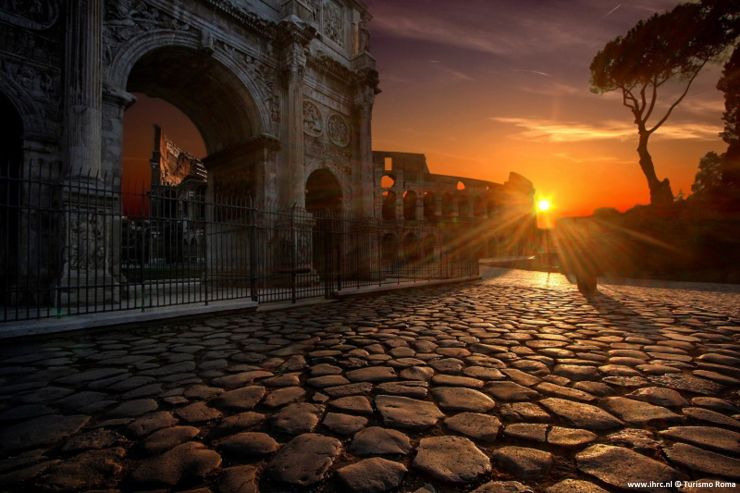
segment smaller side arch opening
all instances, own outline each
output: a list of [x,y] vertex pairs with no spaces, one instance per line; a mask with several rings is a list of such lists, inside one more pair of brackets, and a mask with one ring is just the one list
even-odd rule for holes
[[434,221],[436,218],[436,198],[432,192],[426,192],[423,197],[423,205],[424,219],[428,221]]
[[415,192],[407,189],[403,196],[403,202],[404,220],[412,221],[417,219],[416,216],[417,200],[417,196]]
[[382,219],[387,220],[396,220],[396,193],[390,190],[386,190],[383,194],[382,211]]

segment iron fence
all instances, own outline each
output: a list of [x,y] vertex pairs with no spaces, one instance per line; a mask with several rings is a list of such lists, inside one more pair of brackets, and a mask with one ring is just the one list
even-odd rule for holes
[[477,276],[478,264],[470,252],[447,247],[439,237],[444,225],[420,222],[392,223],[366,218],[360,219],[330,210],[281,209],[257,204],[249,197],[216,196],[202,185],[184,183],[176,187],[157,187],[148,191],[123,191],[117,178],[77,174],[59,180],[59,170],[20,174],[7,165],[0,172],[1,275],[0,302],[3,322],[124,310],[147,310],[182,304],[205,304],[229,300],[251,300],[257,302],[291,302],[314,297],[332,297],[344,291],[371,286]]

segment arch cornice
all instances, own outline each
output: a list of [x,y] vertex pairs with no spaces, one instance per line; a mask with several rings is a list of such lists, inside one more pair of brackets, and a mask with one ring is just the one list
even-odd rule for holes
[[222,65],[238,80],[252,99],[253,106],[247,105],[256,134],[272,134],[271,101],[272,97],[270,89],[263,84],[259,84],[246,68],[231,56],[227,50],[219,49],[224,44],[215,44],[216,49],[203,47],[203,37],[194,29],[169,30],[165,29],[144,32],[119,43],[113,49],[108,44],[117,42],[108,38],[105,43],[112,54],[110,62],[106,67],[105,80],[108,85],[119,90],[125,90],[129,76],[136,62],[148,53],[161,48],[184,48],[200,52]]

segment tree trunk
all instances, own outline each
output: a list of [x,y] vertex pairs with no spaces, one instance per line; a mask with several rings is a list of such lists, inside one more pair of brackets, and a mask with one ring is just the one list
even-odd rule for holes
[[652,159],[647,147],[648,141],[650,134],[644,130],[640,130],[639,135],[639,142],[637,150],[639,157],[640,166],[647,180],[650,193],[650,205],[662,207],[671,205],[674,199],[668,179],[659,180],[656,175]]

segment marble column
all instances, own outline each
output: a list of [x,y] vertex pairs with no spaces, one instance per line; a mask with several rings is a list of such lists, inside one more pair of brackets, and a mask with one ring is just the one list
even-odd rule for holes
[[67,4],[65,51],[65,108],[66,120],[65,125],[68,169],[72,177],[83,178],[100,174],[101,168],[102,86],[102,44],[103,2],[96,0],[70,0]]
[[355,175],[355,184],[354,217],[374,217],[373,197],[375,188],[373,169],[372,144],[372,133],[371,129],[373,108],[375,95],[373,87],[365,85],[360,89],[355,110],[358,127],[357,160],[358,166]]
[[95,0],[71,0],[66,3],[67,9],[65,37],[65,139],[67,154],[67,179],[63,188],[65,241],[63,255],[64,265],[55,296],[57,308],[61,311],[67,310],[71,314],[90,309],[95,305],[112,304],[119,300],[119,287],[111,266],[118,261],[118,236],[113,234],[118,228],[118,215],[113,212],[119,208],[117,191],[106,187],[113,182],[103,183],[102,152],[103,92],[102,87],[102,42],[103,2]]
[[303,99],[304,73],[306,61],[303,44],[298,41],[291,41],[285,50],[284,71],[287,92],[286,131],[286,152],[287,168],[282,181],[283,185],[281,191],[281,206],[286,207],[296,207],[301,209],[305,207],[305,174],[303,116]]

